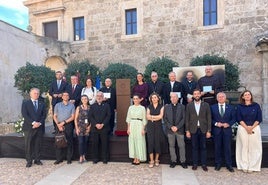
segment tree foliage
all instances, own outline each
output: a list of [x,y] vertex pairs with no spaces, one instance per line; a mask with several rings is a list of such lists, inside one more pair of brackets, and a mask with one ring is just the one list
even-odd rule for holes
[[107,68],[103,71],[102,76],[102,81],[106,80],[104,79],[110,77],[113,83],[113,87],[117,86],[116,85],[116,79],[130,79],[131,81],[131,87],[136,81],[137,69],[134,67],[130,65],[122,63],[110,63]]
[[172,71],[173,69],[173,67],[177,67],[179,66],[178,63],[177,63],[169,58],[170,57],[157,57],[159,58],[155,58],[146,66],[144,74],[146,81],[150,81],[151,72],[154,71],[158,73],[158,79],[161,81],[166,82],[170,81],[168,79],[168,73]]
[[65,69],[65,74],[67,82],[70,82],[70,77],[73,75],[77,75],[79,72],[80,78],[80,83],[83,87],[85,84],[85,82],[88,76],[90,76],[93,80],[95,85],[95,82],[97,75],[100,75],[100,69],[96,66],[92,64],[90,64],[88,60],[84,60],[86,61],[74,61],[68,64],[66,70]]
[[14,79],[15,79],[15,83],[14,87],[17,87],[21,94],[26,98],[31,88],[35,87],[40,89],[40,94],[49,90],[50,85],[53,80],[55,76],[55,73],[49,68],[43,65],[41,66],[34,65],[27,62],[25,66],[20,67],[15,74]]
[[199,56],[198,56],[192,59],[190,63],[191,66],[195,66],[214,65],[225,65],[225,89],[230,91],[234,90],[235,91],[240,87],[239,72],[238,67],[239,66],[235,65],[225,58],[217,55],[213,55],[205,54],[207,55]]

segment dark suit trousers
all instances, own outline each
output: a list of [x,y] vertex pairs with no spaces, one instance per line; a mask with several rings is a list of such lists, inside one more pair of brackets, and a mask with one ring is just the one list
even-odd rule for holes
[[41,143],[43,135],[43,132],[41,126],[40,128],[29,130],[31,131],[24,131],[25,137],[25,149],[26,159],[28,163],[32,163],[33,158],[36,161],[40,161],[40,159],[41,153],[40,155],[41,147]]
[[109,123],[110,128],[108,129],[110,129],[109,134],[113,134],[113,131],[115,123],[114,121],[115,119],[115,114],[114,110],[111,109],[111,114],[110,118]]
[[221,128],[221,131],[216,135],[214,135],[215,153],[215,165],[221,165],[222,161],[222,158],[224,155],[226,164],[227,167],[232,166],[231,153],[231,147],[232,133],[229,133],[223,132],[223,128]]
[[192,148],[192,155],[193,165],[198,165],[198,158],[199,150],[200,148],[201,158],[201,163],[202,165],[206,165],[207,154],[206,145],[206,134],[203,134],[199,128],[198,128],[196,133],[195,134],[191,134]]
[[[93,161],[98,161],[99,159],[99,146],[101,145],[102,159],[103,161],[107,161],[108,159],[108,134],[105,128],[101,130],[92,131],[92,137],[93,157]],[[100,143],[101,141],[101,144]]]
[[[64,132],[67,140],[67,155],[66,154],[67,161],[71,161],[73,154],[73,135],[74,125],[73,123],[70,123],[66,124]],[[66,149],[66,148],[57,148],[56,146],[56,160],[58,160],[59,161],[64,159],[64,156],[63,155]]]

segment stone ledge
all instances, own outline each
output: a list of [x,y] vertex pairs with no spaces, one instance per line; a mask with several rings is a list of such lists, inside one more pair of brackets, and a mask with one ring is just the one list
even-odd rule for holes
[[4,123],[0,124],[0,135],[6,135],[4,134],[14,133],[15,132],[14,123]]

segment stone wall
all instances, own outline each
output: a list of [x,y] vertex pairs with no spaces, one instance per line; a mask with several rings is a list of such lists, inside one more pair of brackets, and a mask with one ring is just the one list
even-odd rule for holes
[[14,86],[15,82],[14,80],[14,76],[19,67],[25,66],[27,62],[38,65],[44,65],[47,58],[54,55],[61,56],[62,51],[62,45],[64,48],[64,43],[60,43],[48,38],[37,36],[24,31],[10,25],[4,22],[0,21],[0,62],[0,83],[1,95],[0,118],[0,123],[17,121],[21,115],[21,109],[22,97]]
[[[261,0],[257,1],[253,0],[245,1],[243,0],[231,1],[226,0],[218,1],[219,14],[218,25],[205,27],[202,26],[202,1],[198,0],[192,1],[183,0],[179,1],[169,0],[164,1],[154,0],[114,0],[106,1],[100,0],[96,1],[84,0],[80,0],[74,1],[64,0],[62,4],[65,10],[57,11],[52,10],[59,6],[58,0],[54,0],[47,8],[46,1],[40,1],[39,3],[28,5],[30,13],[30,23],[33,27],[34,32],[41,35],[40,21],[47,21],[55,19],[59,21],[59,36],[63,41],[67,41],[71,43],[72,54],[70,55],[69,60],[81,60],[86,58],[99,67],[104,68],[110,63],[119,61],[130,64],[137,68],[139,71],[143,72],[146,66],[154,57],[163,56],[168,56],[172,59],[178,62],[180,66],[188,66],[190,61],[194,57],[206,54],[218,54],[224,56],[231,61],[239,66],[240,70],[241,84],[252,91],[260,103],[262,90],[261,81],[261,55],[255,52],[255,46],[260,36],[265,33],[268,27],[268,4],[266,0]],[[137,8],[138,14],[138,27],[139,33],[135,36],[125,36],[124,31],[124,10],[130,8]],[[73,37],[72,18],[81,16],[85,16],[86,37],[85,41],[73,42]],[[31,14],[38,11],[44,12],[41,14]],[[59,19],[59,15],[63,16]]]

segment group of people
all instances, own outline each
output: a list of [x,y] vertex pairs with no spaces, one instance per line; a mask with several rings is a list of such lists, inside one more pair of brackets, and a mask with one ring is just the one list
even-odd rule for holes
[[[236,142],[236,158],[237,168],[245,172],[260,171],[262,152],[261,135],[259,125],[262,121],[262,116],[260,106],[254,102],[251,92],[247,90],[240,95],[240,103],[236,109],[231,105],[226,104],[226,96],[223,92],[223,86],[218,78],[213,73],[211,66],[206,66],[205,71],[206,75],[195,82],[193,71],[187,71],[185,79],[181,82],[176,81],[176,75],[173,71],[168,74],[169,82],[165,83],[158,80],[157,72],[151,72],[151,81],[146,83],[141,73],[137,74],[136,83],[132,89],[132,96],[133,104],[129,107],[126,118],[128,135],[129,157],[133,159],[132,164],[137,165],[147,160],[147,151],[149,155],[149,167],[159,166],[161,150],[167,135],[170,157],[170,167],[174,168],[179,162],[183,168],[187,168],[184,136],[191,140],[192,146],[192,152],[193,170],[198,169],[199,157],[203,171],[208,171],[206,161],[207,157],[206,144],[206,139],[213,136],[215,147],[215,170],[219,171],[225,159],[225,165],[230,172],[234,172],[231,154],[232,126],[235,122],[239,123]],[[52,98],[53,121],[55,128],[55,132],[64,132],[67,140],[67,164],[72,164],[73,146],[73,136],[74,130],[78,137],[80,158],[79,163],[86,162],[86,156],[89,134],[92,136],[92,143],[93,163],[95,164],[101,160],[106,165],[109,159],[109,135],[113,134],[114,122],[114,116],[116,109],[116,93],[109,78],[105,79],[105,86],[98,91],[93,85],[93,80],[89,77],[84,88],[79,85],[77,76],[71,76],[71,85],[62,80],[62,75],[59,70],[56,74],[56,79],[51,85],[49,92]],[[34,164],[41,165],[40,156],[41,137],[44,132],[44,127],[46,115],[46,109],[44,103],[38,99],[40,93],[38,88],[32,88],[30,92],[31,99],[22,103],[22,114],[25,120],[23,127],[25,135],[26,167],[31,167],[34,159]],[[56,148],[56,164],[63,162],[64,157],[62,152],[66,149]],[[176,142],[179,149],[179,158],[176,154]],[[101,155],[99,155],[99,147],[101,147]],[[166,129],[163,129],[163,122]]]
[[[213,72],[211,66],[206,66],[205,71],[206,75],[195,81],[192,71],[187,71],[185,79],[181,82],[176,81],[176,75],[173,71],[169,73],[169,82],[165,83],[159,81],[156,71],[151,73],[151,81],[147,83],[144,82],[142,73],[137,74],[137,82],[132,89],[133,104],[129,108],[126,120],[128,127],[127,132],[129,136],[129,157],[133,159],[132,164],[137,165],[146,160],[147,151],[149,155],[149,167],[159,166],[159,158],[163,142],[163,136],[166,135],[168,140],[170,157],[170,167],[174,168],[179,162],[183,168],[187,168],[185,149],[185,137],[191,140],[192,148],[192,159],[193,163],[192,170],[197,170],[200,158],[201,167],[204,171],[208,171],[207,165],[207,161],[206,139],[213,137],[215,152],[215,170],[219,171],[224,163],[226,167],[230,172],[234,172],[232,161],[231,147],[232,137],[232,124],[239,123],[237,134],[236,143],[236,159],[237,169],[242,170],[245,172],[260,171],[262,155],[262,145],[260,129],[259,125],[262,121],[262,112],[259,105],[253,101],[253,97],[251,92],[246,90],[240,95],[239,104],[235,107],[226,103],[226,95],[221,81]],[[176,142],[179,150],[179,159],[176,155]],[[162,121],[163,121],[165,129],[162,128]],[[146,148],[146,138],[148,146]]]

